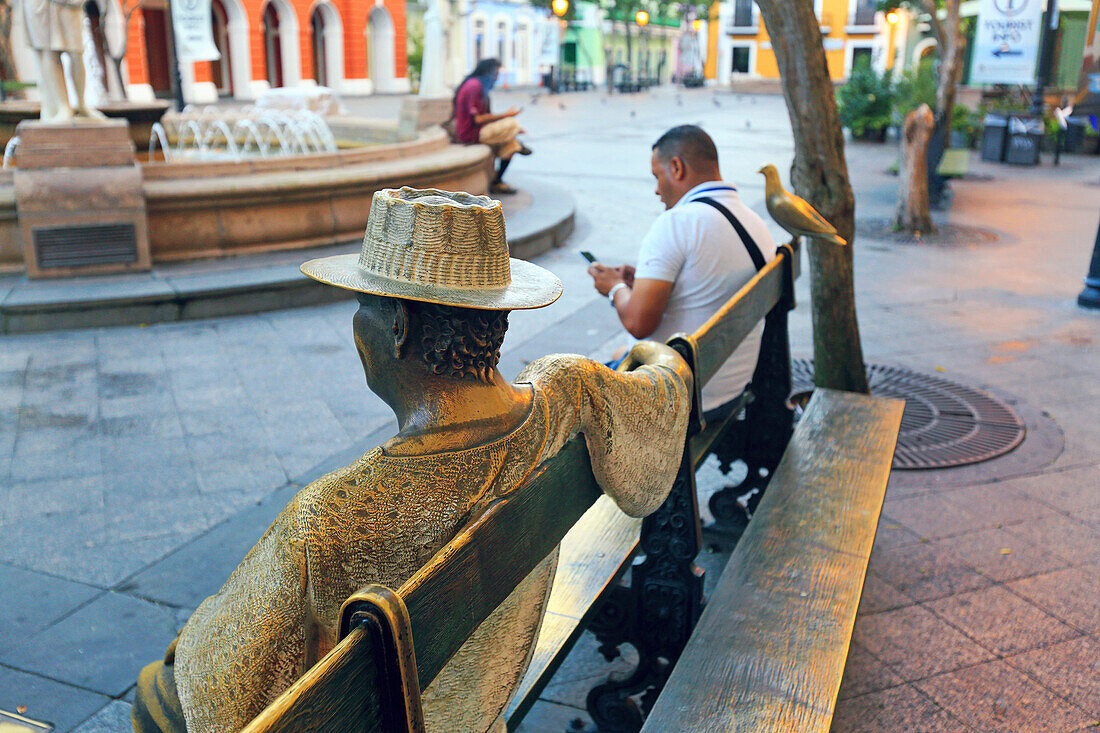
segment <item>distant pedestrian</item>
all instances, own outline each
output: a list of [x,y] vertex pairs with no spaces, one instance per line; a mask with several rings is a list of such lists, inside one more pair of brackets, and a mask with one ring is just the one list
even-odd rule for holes
[[481,60],[459,86],[453,100],[453,115],[455,135],[460,142],[467,144],[483,143],[490,146],[499,162],[496,175],[490,186],[490,192],[498,194],[515,194],[515,189],[502,181],[502,177],[514,154],[529,155],[532,151],[516,138],[524,131],[515,118],[522,110],[512,107],[503,114],[491,114],[488,94],[496,82],[501,64],[495,57]]

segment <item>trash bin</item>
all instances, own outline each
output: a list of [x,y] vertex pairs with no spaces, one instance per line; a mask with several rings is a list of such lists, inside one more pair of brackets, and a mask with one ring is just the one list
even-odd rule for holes
[[1039,163],[1039,155],[1043,137],[1043,124],[1040,117],[1019,115],[1009,117],[1005,145],[1004,162],[1021,165],[1035,165]]
[[1085,143],[1086,127],[1088,123],[1085,119],[1070,116],[1066,118],[1067,125],[1063,145],[1063,150],[1067,152],[1076,153],[1081,152]]
[[984,119],[981,152],[981,159],[1000,163],[1004,157],[1005,143],[1008,121],[1006,116],[990,112]]

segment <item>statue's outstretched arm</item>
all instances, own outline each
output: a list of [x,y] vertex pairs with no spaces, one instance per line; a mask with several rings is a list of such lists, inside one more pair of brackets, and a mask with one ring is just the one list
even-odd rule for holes
[[518,379],[537,385],[546,395],[551,415],[550,438],[543,459],[553,456],[576,432],[584,432],[596,478],[602,488],[627,515],[644,516],[658,508],[670,490],[682,457],[691,402],[692,384],[690,370],[678,354],[666,346],[652,342],[642,342],[632,351],[633,371],[613,371],[602,365],[577,355],[553,355],[531,362]]

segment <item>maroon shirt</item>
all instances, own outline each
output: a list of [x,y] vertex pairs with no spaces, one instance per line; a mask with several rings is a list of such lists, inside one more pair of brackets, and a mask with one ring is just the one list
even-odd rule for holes
[[462,84],[457,93],[454,105],[455,134],[461,142],[469,144],[479,142],[479,131],[481,127],[474,119],[476,115],[487,114],[489,110],[488,100],[481,83],[477,78],[470,78]]

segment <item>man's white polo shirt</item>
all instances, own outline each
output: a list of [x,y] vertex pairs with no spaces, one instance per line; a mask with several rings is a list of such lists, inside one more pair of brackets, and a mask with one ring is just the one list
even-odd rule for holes
[[[775,256],[776,246],[763,219],[742,203],[735,188],[721,180],[697,185],[655,220],[642,242],[637,261],[635,277],[674,283],[668,304],[658,328],[648,339],[663,342],[677,332],[692,333],[757,273],[752,261],[738,234],[722,214],[709,205],[692,200],[701,197],[712,198],[731,212],[754,240],[767,261]],[[761,322],[745,339],[741,345],[705,386],[702,393],[703,410],[711,410],[738,396],[750,380],[757,361],[763,327]]]

